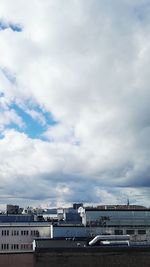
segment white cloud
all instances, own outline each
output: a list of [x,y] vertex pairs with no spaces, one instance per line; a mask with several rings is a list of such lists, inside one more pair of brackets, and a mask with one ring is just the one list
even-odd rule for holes
[[33,119],[38,121],[41,125],[45,125],[46,124],[46,120],[44,116],[39,112],[32,109],[26,109],[26,111],[25,109],[26,113],[30,115]]
[[[111,192],[107,189],[109,185],[115,188],[119,186],[144,186],[149,187],[149,127],[150,123],[149,116],[150,83],[149,72],[150,59],[149,16],[150,9],[146,0],[140,1],[108,1],[108,5],[103,1],[63,1],[57,0],[33,1],[28,2],[16,0],[11,3],[7,0],[1,0],[0,7],[0,17],[5,20],[17,23],[23,26],[23,31],[19,33],[8,29],[0,32],[1,69],[0,74],[1,90],[5,95],[5,99],[1,105],[7,107],[7,103],[14,101],[22,104],[27,101],[31,101],[53,115],[58,124],[49,127],[43,136],[47,137],[47,141],[28,138],[25,134],[21,134],[16,131],[4,131],[4,137],[0,142],[0,149],[6,156],[2,158],[1,175],[8,183],[21,177],[26,176],[34,185],[38,180],[39,186],[34,195],[40,198],[40,185],[46,181],[45,191],[45,199],[51,193],[46,190],[48,185],[58,188],[58,184],[63,182],[74,196],[72,184],[80,183],[80,188],[76,187],[76,201],[80,197],[79,193],[82,188],[86,199],[92,194],[87,189],[95,183],[106,187],[102,193],[113,201],[117,201],[117,191]],[[14,122],[22,128],[23,122],[13,110],[8,109],[0,115],[0,120],[3,127],[9,122]],[[46,124],[44,116],[35,110],[26,109],[27,113],[33,118],[38,120],[42,125]],[[4,68],[17,79],[14,85],[3,72]],[[21,192],[21,181],[17,192],[27,197],[27,193]],[[69,201],[71,194],[67,194],[63,200]],[[58,198],[58,190],[55,190],[54,199]]]
[[0,112],[0,131],[4,131],[5,127],[10,125],[13,124],[14,124],[20,128],[24,128],[25,126],[25,125],[21,117],[18,116],[14,110],[10,109],[11,110],[7,110]]
[[74,144],[78,144],[78,141],[76,137],[75,139],[75,135],[73,127],[69,125],[65,124],[65,122],[61,123],[62,122],[58,123],[54,124],[56,125],[49,126],[47,130],[44,132],[43,136],[45,137],[52,142],[70,143],[76,145]]

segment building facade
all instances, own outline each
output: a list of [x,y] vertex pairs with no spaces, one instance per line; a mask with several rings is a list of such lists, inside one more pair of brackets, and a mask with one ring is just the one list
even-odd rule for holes
[[21,223],[17,223],[14,222],[10,223],[0,223],[0,253],[9,252],[19,252],[32,251],[33,249],[33,240],[38,237],[49,237],[50,239],[51,231],[51,226],[49,223],[45,222],[41,222]]
[[140,206],[131,206],[126,205],[122,206],[102,206],[95,208],[91,208],[91,207],[83,209],[83,208],[79,209],[79,212],[82,218],[82,222],[84,226],[89,228],[91,233],[91,234],[95,235],[97,230],[98,234],[112,234],[119,235],[128,234],[131,236],[131,240],[137,242],[146,242],[150,243],[150,209]]

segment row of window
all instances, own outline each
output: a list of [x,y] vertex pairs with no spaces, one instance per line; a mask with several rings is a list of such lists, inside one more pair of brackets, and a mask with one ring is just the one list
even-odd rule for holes
[[[127,230],[126,229],[126,234],[133,235],[135,234],[135,230],[131,229]],[[116,230],[114,231],[115,235],[123,235],[123,230],[119,229],[120,230]],[[139,229],[138,232],[139,235],[143,235],[146,234],[146,230],[144,229]]]
[[[20,233],[20,235],[25,236],[31,235],[32,236],[39,236],[39,231],[37,230],[30,230],[32,231],[25,230],[21,230]],[[6,230],[2,230],[1,235],[4,236],[10,236],[8,235],[16,236],[17,235],[18,237],[19,233],[19,230],[11,230],[13,231]]]
[[6,243],[8,244],[1,244],[1,250],[20,250],[18,249],[25,250],[32,250],[32,244],[28,243],[30,244],[19,244],[21,245],[17,244],[10,244]]
[[86,223],[86,226],[89,227],[94,227],[98,226],[103,227],[109,227],[113,228],[111,227],[115,228],[122,227],[120,228],[125,227],[123,228],[127,227],[126,228],[128,227],[137,228],[141,227],[148,228],[150,227],[150,224],[148,220],[147,223],[143,224],[140,224],[140,223],[136,225],[133,223],[132,225],[131,222],[128,224],[123,223],[113,224],[107,224],[107,222],[106,221],[102,223],[95,221],[90,221]]
[[33,249],[33,245],[31,244],[21,244],[20,248],[22,249],[20,250],[32,250]]

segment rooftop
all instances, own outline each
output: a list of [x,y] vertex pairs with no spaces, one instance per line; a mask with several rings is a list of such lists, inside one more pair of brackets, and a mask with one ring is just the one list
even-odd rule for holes
[[127,210],[137,210],[142,211],[140,210],[146,211],[150,211],[150,208],[148,208],[143,206],[137,205],[99,205],[101,206],[93,207],[92,206],[90,207],[91,206],[85,207],[86,212],[87,211],[88,211],[92,210],[90,211],[94,210],[92,211],[96,210],[94,211],[103,210],[120,210],[118,211],[122,210],[126,211]]

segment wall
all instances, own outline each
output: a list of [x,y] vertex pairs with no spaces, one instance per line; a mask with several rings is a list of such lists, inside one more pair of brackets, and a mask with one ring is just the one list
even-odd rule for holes
[[[136,228],[132,227],[117,227],[94,227],[76,226],[70,226],[64,225],[66,226],[51,226],[51,236],[52,238],[65,237],[91,237],[105,233],[110,234],[115,234],[115,231],[118,230],[122,230],[124,235],[127,234],[127,230],[134,230],[134,235],[131,235],[131,239],[130,240],[134,242],[139,242],[144,241],[150,244],[150,227],[144,229],[144,227],[140,228],[141,227]],[[146,234],[138,234],[138,230],[140,229],[141,230],[142,229],[146,231]]]
[[34,253],[24,253],[18,254],[20,253],[8,254],[0,254],[0,267],[101,267],[99,266],[108,267],[150,267],[150,250],[145,251],[135,250],[130,251],[128,250],[113,251],[112,249],[109,251],[87,251],[83,250],[79,252],[71,249],[66,251],[61,249],[62,250],[56,250],[43,252],[32,254]]
[[32,253],[24,253],[18,254],[14,253],[16,254],[0,254],[0,267],[33,267],[34,265],[34,254]]
[[150,252],[144,251],[146,252],[140,251],[142,252],[136,251],[122,251],[96,252],[80,252],[66,252],[62,251],[57,252],[53,251],[53,252],[40,253],[36,253],[35,258],[35,267],[71,267],[101,267],[99,266],[108,267],[149,267],[150,265]]

